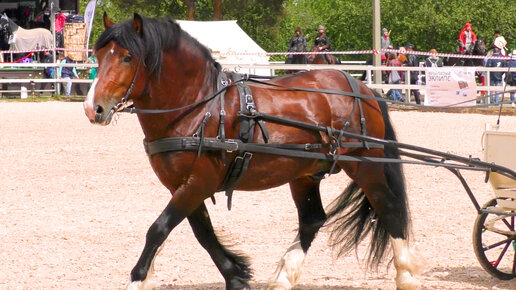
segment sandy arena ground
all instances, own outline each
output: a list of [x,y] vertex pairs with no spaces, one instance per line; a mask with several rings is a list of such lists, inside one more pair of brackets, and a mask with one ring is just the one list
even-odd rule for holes
[[[101,127],[91,125],[84,115],[81,103],[50,102],[44,103],[22,103],[0,102],[0,221],[0,289],[115,289],[124,287],[128,281],[130,272],[142,250],[146,231],[168,202],[170,195],[158,181],[148,163],[142,145],[142,133],[135,115],[121,115],[116,126]],[[492,277],[481,268],[472,249],[472,229],[476,214],[473,205],[457,179],[449,171],[440,168],[406,165],[407,185],[413,220],[413,243],[427,263],[426,271],[420,276],[424,289],[516,289],[516,281],[501,281]],[[296,212],[287,185],[262,192],[235,192],[232,212],[227,212],[225,194],[217,193],[217,205],[207,202],[215,226],[219,234],[235,248],[250,256],[255,274],[252,287],[262,289],[280,257],[293,239],[297,226]],[[400,141],[465,156],[481,157],[481,136],[486,122],[496,123],[496,116],[438,113],[392,112],[391,116]],[[368,273],[354,252],[337,259],[327,245],[328,231],[323,230],[316,239],[305,262],[304,272],[296,289],[395,289],[393,267],[381,266],[378,272]],[[224,289],[223,280],[207,254],[199,245],[185,221],[172,232],[163,250],[156,260],[155,280],[160,289]],[[487,202],[493,194],[482,173],[464,172],[480,203]],[[322,191],[325,205],[335,198],[347,184],[348,178],[342,173],[324,180]],[[516,117],[502,117],[502,125],[513,130],[516,126]],[[362,256],[364,245],[358,249],[358,257]]]

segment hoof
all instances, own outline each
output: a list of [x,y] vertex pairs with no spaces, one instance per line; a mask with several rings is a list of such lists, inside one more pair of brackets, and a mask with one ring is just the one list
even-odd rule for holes
[[412,290],[421,289],[421,282],[417,279],[415,278],[407,272],[398,276],[396,279],[396,283],[397,289],[402,290]]
[[229,290],[250,290],[251,288],[245,279],[241,278],[233,278],[235,279],[231,279],[228,283],[226,280],[226,289]]
[[290,283],[269,283],[266,289],[269,290],[288,290],[292,289]]
[[135,281],[131,282],[127,285],[126,290],[150,290],[158,287],[157,283],[153,282],[150,282],[146,280],[147,281]]

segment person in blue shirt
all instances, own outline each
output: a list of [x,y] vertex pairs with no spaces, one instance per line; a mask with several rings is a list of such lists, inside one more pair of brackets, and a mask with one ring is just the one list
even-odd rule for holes
[[[58,76],[62,79],[66,79],[65,92],[65,96],[70,96],[71,92],[72,82],[71,80],[75,77],[78,78],[78,75],[75,67],[65,66],[60,66],[58,69]],[[69,63],[76,63],[68,57],[65,57],[61,54],[59,57],[60,61],[60,63],[64,64]]]
[[[503,80],[503,72],[501,71],[493,71],[489,73],[490,79],[490,86],[502,86]],[[505,62],[502,58],[497,59],[489,58],[487,61],[486,66],[489,67],[494,67],[498,68],[501,67],[505,67]],[[491,103],[499,104],[499,94],[501,93],[497,92],[493,93],[493,91],[490,91],[490,99]],[[493,47],[493,53],[492,57],[503,57],[499,48],[495,47],[494,49]]]

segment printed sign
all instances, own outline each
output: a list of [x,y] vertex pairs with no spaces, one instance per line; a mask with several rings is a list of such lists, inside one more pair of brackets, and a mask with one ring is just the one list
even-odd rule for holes
[[456,107],[465,106],[472,106],[476,105],[476,97],[477,91],[476,87],[475,74],[476,71],[474,67],[429,67],[425,69],[426,87],[426,92],[424,104],[428,106],[452,106]]

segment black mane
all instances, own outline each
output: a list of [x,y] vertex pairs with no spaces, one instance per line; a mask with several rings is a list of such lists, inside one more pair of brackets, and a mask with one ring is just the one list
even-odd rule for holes
[[180,41],[186,41],[193,46],[199,48],[202,57],[209,61],[214,61],[209,50],[180,28],[178,24],[172,19],[155,19],[147,18],[142,16],[143,25],[142,37],[138,36],[132,26],[133,19],[131,19],[106,29],[99,37],[95,45],[95,51],[107,45],[109,42],[114,41],[130,52],[135,58],[143,59],[148,75],[158,75],[161,71],[163,51],[177,46]]

